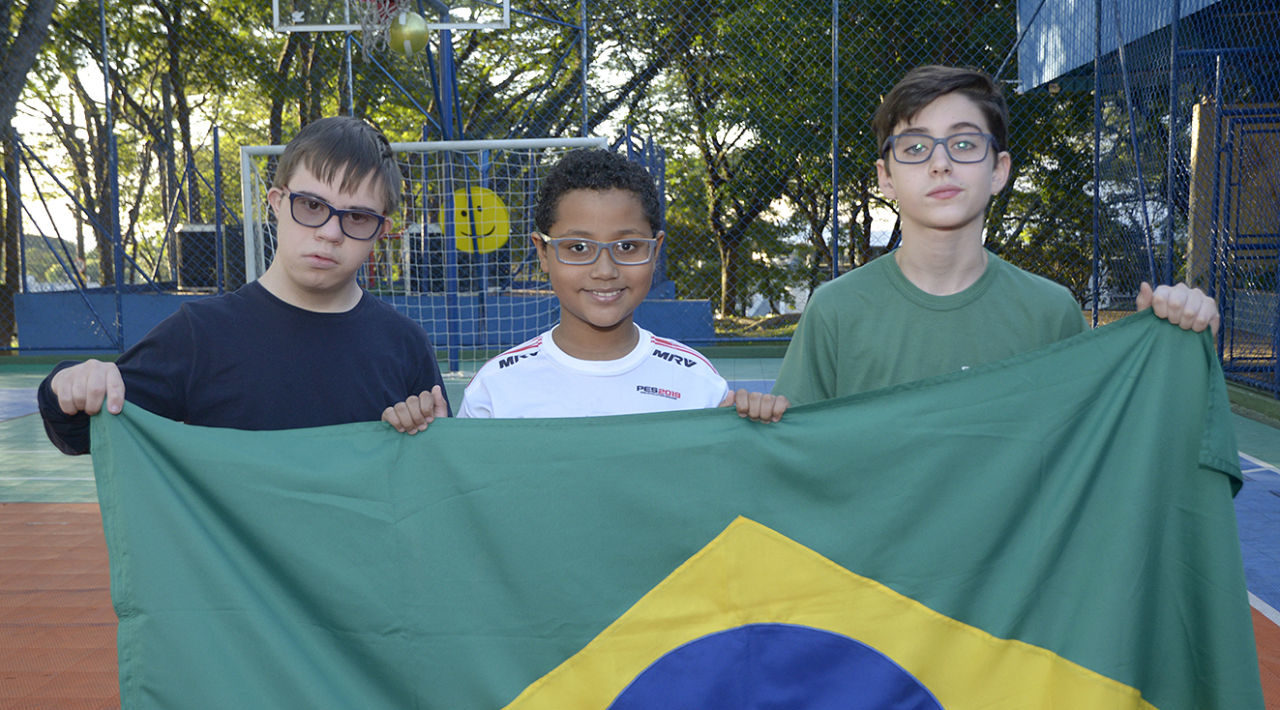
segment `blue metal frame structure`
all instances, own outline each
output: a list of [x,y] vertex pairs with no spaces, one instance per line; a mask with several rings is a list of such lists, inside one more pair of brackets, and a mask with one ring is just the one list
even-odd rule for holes
[[[1265,3],[1256,6],[1233,0],[1173,0],[1147,3],[1150,11],[1142,12],[1143,0],[1094,0],[1090,9],[1057,7],[1041,16],[1048,0],[1025,0],[1024,21],[1013,53],[1027,38],[1055,37],[1066,43],[1084,27],[1093,31],[1093,70],[1070,67],[1081,59],[1079,46],[1073,45],[1065,76],[1057,78],[1021,51],[1023,90],[1029,75],[1039,82],[1072,80],[1079,89],[1091,80],[1094,108],[1093,217],[1091,298],[1094,323],[1098,324],[1103,282],[1102,220],[1105,181],[1119,159],[1132,160],[1130,181],[1136,183],[1129,198],[1136,201],[1146,271],[1153,284],[1177,280],[1175,254],[1181,210],[1186,209],[1190,231],[1190,208],[1185,204],[1191,176],[1203,189],[1208,184],[1207,291],[1218,300],[1222,318],[1217,344],[1227,377],[1280,395],[1280,215],[1280,205],[1270,219],[1271,228],[1248,234],[1240,223],[1243,167],[1237,158],[1238,144],[1251,131],[1280,134],[1280,114],[1272,104],[1280,97],[1280,81],[1264,75],[1280,58],[1280,36],[1264,40],[1265,46],[1232,46],[1252,12],[1266,12]],[[1179,163],[1192,125],[1184,103],[1197,97],[1209,102],[1213,125],[1212,136],[1211,165],[1198,164],[1192,177],[1189,165]],[[1162,220],[1151,219],[1149,175],[1144,173],[1143,152],[1148,152],[1165,148]],[[1152,125],[1152,118],[1167,111],[1168,125],[1157,144],[1141,138],[1138,118]],[[1123,130],[1108,124],[1103,109],[1103,95],[1112,95],[1119,105]],[[1129,52],[1136,49],[1148,75],[1138,89],[1130,81],[1138,75]],[[1167,62],[1167,69],[1156,64],[1165,84],[1156,87],[1150,79],[1151,61]],[[1153,43],[1159,30],[1169,32],[1162,52]],[[1254,98],[1240,98],[1240,86],[1253,86]],[[1165,105],[1151,103],[1161,90],[1167,92]],[[1265,327],[1259,320],[1261,310],[1267,313]],[[1038,18],[1049,26],[1033,27]],[[1242,273],[1257,277],[1244,282]],[[1045,58],[1051,66],[1059,57]]]

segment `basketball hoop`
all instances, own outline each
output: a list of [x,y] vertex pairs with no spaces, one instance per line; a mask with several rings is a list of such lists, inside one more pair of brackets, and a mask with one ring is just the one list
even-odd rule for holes
[[372,52],[388,48],[391,23],[401,14],[409,11],[412,4],[411,0],[359,0],[354,3],[363,38],[363,51],[366,57]]
[[[411,46],[421,50],[423,30],[419,26],[425,22],[425,31],[502,30],[510,27],[510,0],[383,0],[271,0],[273,29],[278,32],[362,32],[361,44],[365,52],[387,49],[397,18],[406,15],[411,15],[400,29],[402,34],[411,37]],[[392,45],[392,49],[404,52],[401,42]]]

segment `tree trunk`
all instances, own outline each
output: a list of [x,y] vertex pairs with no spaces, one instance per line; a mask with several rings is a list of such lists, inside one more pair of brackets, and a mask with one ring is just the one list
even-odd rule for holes
[[723,316],[739,315],[738,291],[739,277],[739,264],[737,244],[721,240],[719,244],[719,251],[721,263],[721,297],[719,311]]
[[[275,85],[284,86],[288,84],[291,70],[303,38],[301,33],[289,33],[284,48],[278,61],[274,75]],[[269,144],[276,145],[283,143],[283,116],[285,100],[289,92],[282,90],[271,92],[271,104],[269,118]]]
[[[13,345],[16,332],[15,296],[20,290],[21,273],[19,260],[22,222],[19,195],[6,185],[4,190],[3,231],[4,278],[0,285],[0,350]],[[10,132],[0,146],[3,152],[3,170],[16,186],[19,166],[18,144]]]
[[187,209],[186,220],[193,223],[204,223],[201,182],[195,173],[195,149],[191,127],[192,111],[186,89],[187,82],[182,56],[182,46],[187,41],[183,20],[186,10],[181,0],[173,0],[167,8],[159,7],[167,30],[166,46],[167,76],[172,93],[174,113],[182,146],[181,152],[187,171]]
[[[87,254],[84,240],[86,224],[84,217],[84,212],[80,209],[75,209],[74,212],[76,229],[75,230],[76,255],[82,265],[87,260]],[[77,182],[74,186],[73,191],[75,204],[79,205],[83,204],[84,198],[83,188],[81,184]]]
[[1008,243],[1008,235],[1004,227],[1004,221],[1013,192],[1013,186],[1021,171],[1021,165],[1016,163],[1011,166],[1009,176],[1004,189],[991,200],[987,210],[985,226],[987,231],[987,240],[989,247],[998,253],[1001,247]]
[[[40,47],[48,36],[50,22],[56,4],[55,0],[28,0],[16,34],[0,33],[0,151],[3,155],[3,170],[16,181],[18,173],[18,147],[12,124],[18,100],[26,84],[26,79]],[[19,260],[21,235],[21,218],[20,197],[6,186],[0,187],[4,194],[0,211],[0,227],[3,231],[0,241],[3,245],[4,279],[0,287],[0,348],[8,348],[13,344],[16,331],[14,296],[19,292],[21,277]],[[15,4],[6,1],[0,12],[0,26],[12,29]]]
[[[8,135],[19,97],[26,84],[26,77],[34,62],[37,52],[47,37],[52,14],[56,5],[55,0],[28,0],[17,34],[0,33],[0,135]],[[5,2],[5,8],[0,11],[0,18],[6,28],[12,27],[11,20],[12,4]]]
[[871,180],[868,176],[859,180],[860,200],[862,222],[858,237],[858,246],[857,253],[851,256],[851,268],[855,268],[868,262],[872,259],[871,248],[871,239],[873,231],[873,218],[871,212]]
[[325,80],[326,74],[324,69],[326,61],[322,38],[314,37],[310,40],[306,56],[306,70],[305,85],[306,89],[305,110],[300,112],[300,125],[304,126],[323,117],[323,96],[327,88]]

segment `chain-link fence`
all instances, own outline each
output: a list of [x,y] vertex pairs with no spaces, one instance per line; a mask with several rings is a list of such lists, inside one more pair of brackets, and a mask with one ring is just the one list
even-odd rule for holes
[[[1099,253],[1097,295],[1084,303],[1102,308],[1130,308],[1139,280],[1186,281],[1216,296],[1224,319],[1218,343],[1228,377],[1276,392],[1277,282],[1277,250],[1280,244],[1280,79],[1273,70],[1280,57],[1280,5],[1262,0],[1211,2],[1184,0],[1153,16],[1133,7],[1103,14],[1101,30],[1109,37],[1120,37],[1122,48],[1062,76],[1062,86],[1096,84],[1098,100],[1094,108],[1097,163],[1089,193],[1097,196],[1094,214]],[[1179,22],[1168,22],[1175,8],[1183,13]]]
[[[508,29],[429,31],[375,50],[361,32],[276,32],[281,10],[298,25],[316,18],[320,4],[235,0],[156,0],[143,3],[70,3],[58,8],[53,29],[28,77],[3,173],[22,226],[7,239],[3,313],[11,346],[29,349],[119,348],[149,319],[130,313],[131,292],[203,294],[237,286],[245,256],[238,150],[243,145],[283,145],[305,120],[347,111],[369,118],[395,141],[486,140],[602,136],[615,146],[638,146],[665,183],[667,234],[662,299],[705,304],[706,333],[684,336],[692,342],[788,337],[813,287],[884,252],[898,239],[896,213],[877,188],[870,118],[884,93],[911,67],[931,63],[977,66],[1004,85],[1011,112],[1012,180],[990,207],[986,245],[1010,261],[1068,286],[1097,323],[1131,312],[1140,280],[1186,280],[1218,296],[1223,309],[1222,352],[1231,376],[1275,388],[1276,291],[1280,114],[1275,64],[1280,48],[1280,10],[1269,0],[1098,0],[1093,3],[913,0],[786,2],[774,0],[515,1]],[[54,336],[47,322],[61,319],[98,328],[96,339]],[[431,333],[448,333],[448,323],[426,321]],[[448,247],[452,236],[420,226]],[[418,5],[429,20],[439,3]],[[40,299],[62,299],[48,312]]]
[[1226,325],[1218,342],[1228,376],[1278,393],[1276,342],[1280,334],[1280,307],[1277,303],[1277,274],[1280,245],[1280,78],[1275,69],[1280,63],[1280,5],[1256,0],[1192,19],[1178,39],[1174,65],[1177,130],[1170,149],[1175,210],[1175,234],[1191,236],[1173,241],[1185,254],[1179,274],[1219,296]]

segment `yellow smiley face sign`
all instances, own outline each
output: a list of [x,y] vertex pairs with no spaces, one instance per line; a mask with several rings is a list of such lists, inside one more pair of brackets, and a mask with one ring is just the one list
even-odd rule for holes
[[457,250],[469,253],[487,253],[495,251],[508,241],[510,233],[510,220],[507,208],[499,196],[491,190],[483,187],[469,187],[454,191],[452,207],[452,220],[448,219],[448,204],[442,210],[440,222],[443,226],[452,221]]

